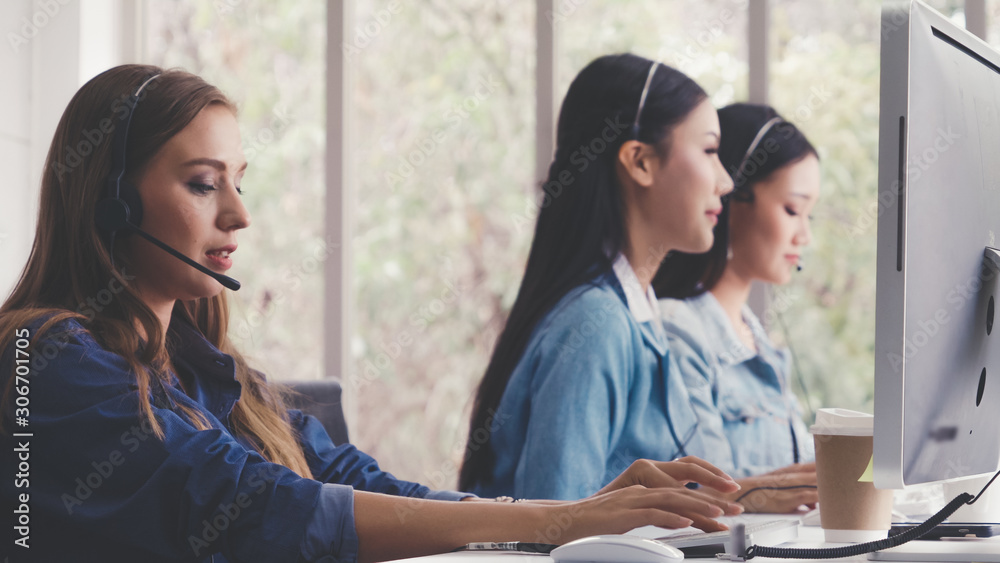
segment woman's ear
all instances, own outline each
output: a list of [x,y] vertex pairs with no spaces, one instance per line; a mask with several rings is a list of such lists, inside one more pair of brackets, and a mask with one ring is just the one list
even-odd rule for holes
[[620,171],[634,183],[639,186],[648,188],[653,185],[656,154],[650,145],[634,140],[629,140],[622,145],[618,152],[618,164]]

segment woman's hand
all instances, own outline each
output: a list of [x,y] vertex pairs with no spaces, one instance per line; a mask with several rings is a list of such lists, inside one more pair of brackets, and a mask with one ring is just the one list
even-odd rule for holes
[[595,495],[576,502],[560,505],[541,506],[548,512],[546,519],[547,524],[541,537],[535,540],[558,544],[593,535],[625,533],[638,527],[650,525],[671,529],[693,526],[709,532],[728,529],[714,519],[727,513],[721,505],[731,506],[728,502],[720,503],[718,499],[684,488],[646,488],[639,484]]
[[663,462],[641,459],[634,462],[623,472],[610,483],[599,491],[597,495],[634,485],[642,485],[648,488],[680,488],[689,483],[696,483],[714,489],[720,493],[734,493],[740,490],[740,485],[720,469],[706,461],[693,456],[688,456],[674,461]]
[[648,525],[674,529],[695,526],[707,531],[718,531],[726,528],[714,520],[727,512],[722,506],[740,508],[727,502],[684,487],[647,488],[641,485],[633,485],[598,494],[580,501],[498,502],[486,499],[471,499],[467,502],[450,502],[402,497],[359,491],[354,492],[354,518],[359,541],[358,560],[364,562],[392,560],[446,552],[471,542],[488,541],[515,541],[560,544],[592,535],[625,533],[636,528]]
[[[796,512],[803,505],[813,509],[818,501],[815,463],[793,464],[765,474],[736,480],[743,487],[740,492],[721,495],[724,499],[738,502],[744,506],[747,512],[770,513],[785,513]],[[709,490],[705,492],[718,496]]]
[[[670,510],[677,515],[691,520],[693,526],[706,531],[718,531],[727,529],[727,527],[713,519],[725,515],[736,515],[743,512],[743,506],[722,495],[729,493],[736,493],[740,486],[720,469],[697,457],[690,456],[669,462],[659,462],[648,460],[637,460],[625,471],[591,498],[596,498],[614,491],[639,485],[647,489],[659,490],[664,489],[669,491]],[[714,495],[698,490],[692,490],[685,487],[686,483],[697,483],[715,491]]]

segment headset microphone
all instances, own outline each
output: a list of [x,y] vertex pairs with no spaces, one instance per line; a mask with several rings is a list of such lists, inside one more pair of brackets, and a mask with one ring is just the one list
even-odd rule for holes
[[116,198],[109,198],[101,201],[97,204],[96,220],[97,226],[101,229],[113,233],[124,230],[130,231],[139,235],[175,257],[205,274],[215,279],[226,288],[235,291],[240,289],[241,285],[238,281],[230,277],[212,271],[188,257],[146,232],[129,221],[131,208],[124,200]]
[[230,277],[212,271],[176,250],[144,231],[132,225],[127,225],[130,231],[140,235],[147,240],[175,257],[216,280],[225,287],[231,290],[236,291],[240,289],[241,285],[238,281]]
[[129,111],[125,122],[115,129],[112,148],[112,171],[107,180],[107,196],[96,204],[95,222],[98,228],[108,233],[109,249],[113,261],[115,236],[120,230],[136,233],[176,258],[214,279],[228,289],[235,291],[240,289],[241,284],[235,279],[212,271],[139,228],[142,217],[142,205],[137,189],[126,181],[124,181],[128,130],[143,90],[150,82],[160,75],[157,74],[146,80],[128,100]]

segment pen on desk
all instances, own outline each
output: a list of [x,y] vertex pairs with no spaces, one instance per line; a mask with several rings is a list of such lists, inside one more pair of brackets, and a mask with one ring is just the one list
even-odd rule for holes
[[521,542],[475,542],[459,548],[453,551],[513,551],[518,552],[547,554],[559,546],[552,544]]

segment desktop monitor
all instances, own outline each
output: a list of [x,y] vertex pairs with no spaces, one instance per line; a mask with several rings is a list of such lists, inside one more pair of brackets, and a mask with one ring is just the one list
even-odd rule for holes
[[1000,53],[920,1],[883,6],[882,23],[877,242],[874,468],[875,486],[887,489],[995,472],[1000,458],[1000,322],[993,326],[1000,286],[998,236],[1000,232]]

